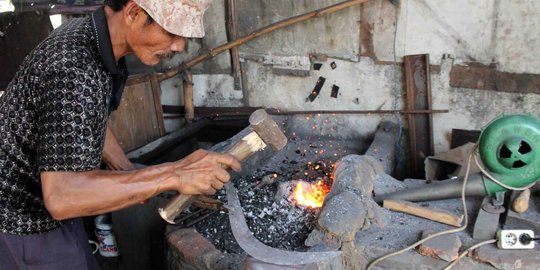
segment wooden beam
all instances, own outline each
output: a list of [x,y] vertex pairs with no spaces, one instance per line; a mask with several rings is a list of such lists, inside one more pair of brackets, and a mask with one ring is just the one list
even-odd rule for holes
[[498,71],[495,65],[485,65],[477,63],[469,63],[465,66],[459,65],[453,65],[450,74],[450,87],[486,90],[490,90],[503,92],[520,93],[533,93],[540,94],[540,74],[522,74]]

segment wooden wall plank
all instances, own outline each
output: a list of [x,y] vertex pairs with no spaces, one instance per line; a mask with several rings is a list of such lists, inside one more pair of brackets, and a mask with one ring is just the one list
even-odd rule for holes
[[[152,83],[149,75],[146,80],[142,80],[139,76],[128,82],[124,92],[120,106],[115,112],[113,112],[109,121],[114,132],[122,149],[127,152],[143,146],[150,142],[159,138],[164,135],[164,128],[162,111],[159,96],[159,84]],[[135,84],[133,80],[136,80]]]

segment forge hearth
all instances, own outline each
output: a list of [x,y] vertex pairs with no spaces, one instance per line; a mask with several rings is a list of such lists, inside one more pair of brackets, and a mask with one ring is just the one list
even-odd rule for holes
[[[368,149],[366,142],[335,140],[315,140],[291,138],[285,149],[277,153],[265,151],[243,164],[243,174],[234,176],[233,182],[237,188],[248,226],[258,240],[272,247],[293,251],[322,251],[341,250],[341,256],[314,264],[290,266],[271,265],[250,257],[238,246],[231,232],[227,213],[215,211],[202,212],[191,220],[187,219],[176,226],[169,226],[168,233],[170,269],[315,269],[319,270],[354,269],[365,269],[368,263],[379,257],[403,248],[417,241],[421,235],[447,230],[453,227],[402,213],[389,211],[376,204],[373,199],[373,194],[381,194],[428,184],[430,181],[409,179],[400,182],[389,175],[393,168],[393,154],[389,154],[395,142],[395,126],[383,122]],[[446,242],[426,243],[419,251],[411,250],[382,262],[373,269],[442,269],[449,263],[444,259],[453,258],[460,247],[472,246],[475,242],[467,231],[452,235],[447,242],[459,246],[449,246],[447,250],[440,249]],[[326,196],[322,208],[300,207],[288,197],[294,182],[300,180],[313,183],[320,180],[332,182],[331,190]],[[496,261],[500,256],[487,245],[486,249],[479,249],[472,258],[464,257],[454,269],[493,269],[506,264]],[[461,200],[457,199],[423,202],[422,206],[441,209],[461,215]],[[475,210],[479,208],[480,200],[467,197],[470,224],[474,224]],[[259,185],[263,178],[277,175],[276,179],[265,185]],[[216,194],[216,198],[226,203],[225,191]],[[218,151],[226,149],[231,142],[216,146]],[[236,136],[242,138],[246,130]]]
[[[276,153],[271,153],[264,166],[249,168],[250,164],[243,164],[243,171],[250,171],[251,174],[234,177],[233,181],[239,192],[239,196],[249,228],[257,239],[269,246],[285,250],[306,251],[314,248],[337,249],[342,240],[350,241],[358,228],[370,225],[363,220],[368,216],[370,220],[374,214],[370,211],[356,211],[356,209],[366,209],[362,206],[362,196],[370,195],[373,188],[373,179],[367,190],[357,186],[346,187],[353,183],[336,184],[332,191],[328,194],[325,208],[301,206],[290,195],[298,181],[302,181],[313,184],[317,182],[327,186],[328,191],[332,185],[335,163],[339,158],[356,153],[365,152],[367,143],[343,140],[314,140],[300,139],[293,136],[285,149]],[[194,234],[199,234],[205,241],[199,240],[198,243],[204,242],[206,246],[210,246],[220,253],[213,266],[197,266],[192,269],[217,269],[217,261],[221,262],[221,269],[232,269],[242,264],[238,259],[244,260],[246,255],[236,242],[231,231],[227,213],[223,212],[190,209],[196,213],[184,213],[193,217],[185,219],[180,215],[181,222],[176,228],[170,227],[170,231],[176,230],[175,239],[186,247],[193,246],[176,238],[180,233],[188,239],[199,239]],[[220,191],[214,198],[226,202],[226,191]],[[340,168],[346,168],[350,166],[348,158],[340,162]],[[264,179],[271,176],[275,179],[272,183],[261,185]],[[369,163],[380,164],[372,157],[370,161],[360,161],[370,166]],[[252,164],[260,164],[263,157],[253,160]],[[190,258],[183,258],[181,269],[185,268],[184,262]],[[372,178],[375,173],[370,167],[369,172]],[[328,236],[315,228],[323,228]],[[185,229],[178,228],[194,227],[196,231]],[[323,247],[323,242],[328,242],[331,246]],[[352,215],[342,217],[344,211]],[[229,261],[227,266],[223,266],[223,261]],[[198,264],[209,264],[207,260]],[[228,145],[217,146],[226,149]],[[351,172],[345,172],[338,175],[345,175]],[[343,181],[351,182],[350,177]],[[338,216],[338,222],[332,221]],[[208,251],[208,247],[200,250]],[[242,137],[242,132],[236,137]],[[351,227],[353,220],[355,225]],[[329,240],[336,236],[335,240]]]
[[[304,243],[308,236],[315,227],[321,209],[299,206],[289,197],[297,181],[301,180],[312,183],[321,179],[330,187],[332,183],[330,179],[335,161],[340,157],[358,151],[358,144],[351,142],[317,141],[296,140],[292,139],[285,151],[279,152],[268,161],[265,166],[253,170],[251,175],[237,177],[233,180],[238,190],[239,196],[249,228],[258,239],[269,246],[289,250],[306,251],[308,248]],[[234,239],[229,226],[228,215],[224,212],[213,212],[209,217],[195,224],[189,219],[182,222],[181,226],[194,225],[196,230],[205,237],[218,249],[227,253],[242,254],[243,252]],[[263,178],[273,174],[277,175],[274,183],[263,185],[259,185]],[[215,197],[222,201],[226,201],[226,195],[223,189]]]

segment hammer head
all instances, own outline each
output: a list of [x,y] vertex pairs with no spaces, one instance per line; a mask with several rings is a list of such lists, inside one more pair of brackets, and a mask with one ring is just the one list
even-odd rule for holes
[[275,121],[268,115],[264,109],[259,109],[252,113],[249,119],[250,125],[253,131],[255,131],[259,136],[266,144],[271,146],[275,151],[282,149],[287,143],[287,139]]

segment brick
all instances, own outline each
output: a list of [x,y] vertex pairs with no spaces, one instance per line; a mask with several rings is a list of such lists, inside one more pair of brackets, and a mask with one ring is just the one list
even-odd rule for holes
[[[461,241],[456,234],[450,234],[448,235],[443,235],[427,241],[420,245],[418,249],[418,252],[423,255],[444,260],[449,262],[457,259],[461,245]],[[436,232],[430,231],[422,231],[422,238],[424,238],[435,233]]]

